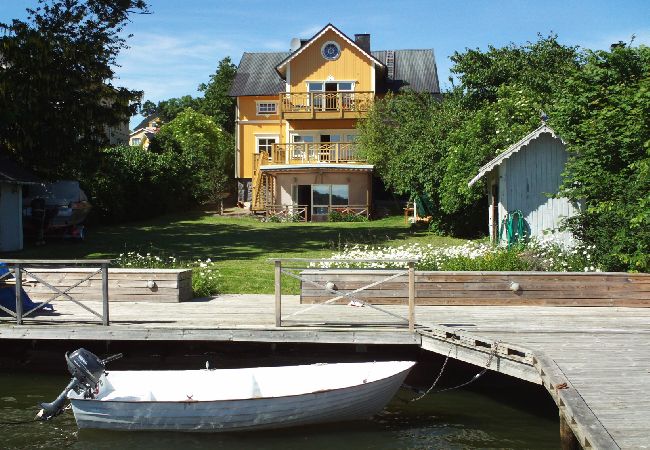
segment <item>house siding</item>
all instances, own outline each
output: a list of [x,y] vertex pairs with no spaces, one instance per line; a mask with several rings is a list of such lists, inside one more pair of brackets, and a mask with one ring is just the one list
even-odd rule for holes
[[[339,81],[355,81],[355,91],[371,91],[373,87],[369,66],[373,65],[366,55],[348,43],[332,30],[329,30],[316,40],[303,52],[295,57],[290,63],[291,71],[290,92],[307,92],[307,87],[305,83],[309,81],[323,81],[329,79]],[[341,51],[340,57],[334,61],[326,61],[321,54],[321,46],[328,41],[334,41],[340,45]]]

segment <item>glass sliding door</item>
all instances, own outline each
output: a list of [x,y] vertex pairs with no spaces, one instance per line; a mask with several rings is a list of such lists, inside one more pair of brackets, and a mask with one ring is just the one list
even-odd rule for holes
[[349,185],[331,185],[331,205],[336,207],[337,206],[345,206],[349,205]]
[[312,216],[315,221],[323,221],[327,220],[327,215],[331,212],[332,208],[342,208],[349,205],[349,185],[340,185],[319,184],[315,185],[312,185]]
[[319,185],[312,185],[312,217],[317,216],[322,216],[319,218],[324,219],[329,212],[330,198],[330,185],[321,184]]

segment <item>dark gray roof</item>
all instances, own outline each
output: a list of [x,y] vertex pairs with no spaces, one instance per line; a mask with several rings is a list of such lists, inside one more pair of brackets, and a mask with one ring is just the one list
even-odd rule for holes
[[[433,49],[417,49],[413,50],[394,50],[394,75],[393,79],[387,79],[385,85],[385,90],[396,92],[408,89],[418,92],[440,93],[440,90],[435,59]],[[387,51],[373,51],[372,55],[386,65],[386,59]]]
[[289,56],[290,52],[274,52],[272,53],[244,53],[238,67],[236,75],[231,87],[230,92],[230,96],[276,95],[285,90],[285,82],[278,74],[275,69],[277,65]]
[[37,184],[42,182],[33,173],[19,166],[9,157],[0,155],[0,182],[20,184]]
[[159,115],[156,111],[152,114],[147,116],[135,127],[133,132],[135,132],[143,128],[147,127],[149,122],[154,119]]
[[[276,95],[285,90],[285,82],[276,72],[275,67],[289,56],[290,52],[276,52],[272,53],[244,53],[231,87],[230,96]],[[424,49],[420,50],[394,50],[395,77],[386,81],[382,89],[396,92],[407,89],[422,92],[439,93],[440,91],[434,54],[432,49]],[[385,64],[387,51],[373,51],[372,55],[380,61]],[[378,83],[378,91],[381,92],[380,83]]]

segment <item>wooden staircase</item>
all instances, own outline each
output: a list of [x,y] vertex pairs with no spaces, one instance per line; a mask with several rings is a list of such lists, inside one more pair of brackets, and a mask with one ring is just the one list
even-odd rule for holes
[[264,152],[259,154],[254,155],[253,167],[251,212],[265,212],[267,208],[267,205],[274,205],[275,181],[274,177],[267,175],[261,170],[261,166],[265,165],[269,163],[269,157],[267,153]]

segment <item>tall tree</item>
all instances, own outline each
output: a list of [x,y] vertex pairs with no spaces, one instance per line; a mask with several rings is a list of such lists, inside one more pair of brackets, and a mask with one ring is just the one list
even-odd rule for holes
[[148,100],[144,102],[140,108],[140,112],[142,115],[146,117],[151,115],[155,113],[158,109],[156,104],[150,100]]
[[570,222],[571,230],[587,244],[594,246],[593,253],[606,270],[619,270],[650,271],[650,47],[630,47],[618,44],[609,51],[586,52],[583,67],[569,76],[558,100],[556,108],[550,112],[551,121],[568,145],[571,155],[565,174],[564,194],[583,205],[582,212]]
[[235,115],[235,99],[229,95],[231,85],[236,73],[236,67],[232,62],[230,57],[226,57],[219,62],[216,72],[210,76],[210,82],[200,84],[198,90],[204,93],[199,110],[199,111],[212,118],[214,122],[230,133],[234,133]]
[[149,148],[150,152],[180,154],[186,167],[191,168],[190,184],[193,198],[197,202],[218,200],[218,194],[229,190],[232,186],[232,174],[234,170],[234,154],[233,150],[234,143],[231,135],[220,128],[211,117],[188,108],[176,116],[171,122],[164,124],[154,138]]
[[159,115],[160,119],[165,123],[171,122],[173,120],[182,112],[189,108],[198,111],[200,108],[202,98],[195,98],[190,95],[186,95],[178,98],[172,98],[158,102],[155,112]]
[[148,12],[145,0],[39,0],[36,8],[27,10],[29,18],[0,24],[4,33],[0,38],[0,53],[2,60],[0,67],[0,144],[26,166],[32,167],[45,177],[75,176],[86,162],[92,162],[106,138],[105,127],[118,125],[135,113],[141,93],[113,85],[114,69],[119,52],[127,47],[123,29],[133,14]]
[[486,52],[476,49],[454,54],[452,72],[457,75],[457,85],[444,94],[440,102],[415,94],[402,94],[377,101],[367,120],[361,124],[361,144],[370,161],[376,164],[379,173],[388,185],[399,192],[427,194],[435,211],[440,231],[454,232],[459,223],[471,225],[485,209],[476,207],[484,197],[483,186],[468,187],[467,183],[485,163],[539,125],[540,110],[551,106],[565,77],[575,69],[578,62],[576,48],[560,45],[554,35],[520,46],[512,44],[502,48],[489,47]]

